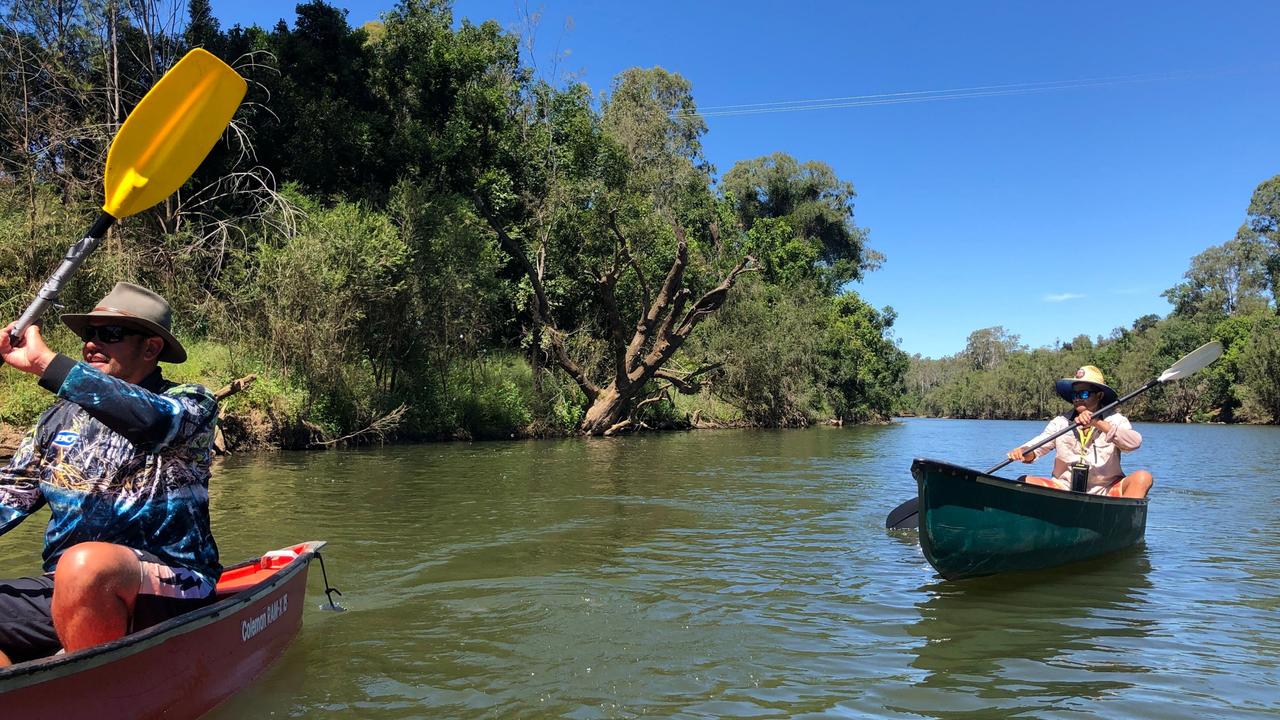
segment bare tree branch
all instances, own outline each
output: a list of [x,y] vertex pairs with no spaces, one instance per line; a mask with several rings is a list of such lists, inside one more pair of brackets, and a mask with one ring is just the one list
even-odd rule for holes
[[626,260],[628,265],[634,272],[641,287],[643,307],[648,308],[651,302],[651,292],[648,280],[631,251],[629,242],[618,227],[616,210],[611,210],[608,215],[609,226],[614,234],[621,251],[622,257]]
[[636,377],[635,373],[639,372],[648,361],[643,355],[645,348],[650,344],[657,321],[674,301],[678,306],[682,304],[680,297],[684,270],[687,264],[687,242],[682,228],[673,223],[673,227],[679,240],[675,259],[672,264],[657,295],[648,306],[646,313],[637,327],[627,350],[627,369],[629,376]]
[[702,296],[687,313],[676,332],[682,339],[687,337],[698,322],[718,310],[727,299],[729,291],[735,283],[738,276],[745,272],[752,272],[760,270],[752,256],[748,255],[739,262],[720,285]]
[[251,374],[235,380],[214,393],[215,398],[219,401],[244,390],[257,379],[257,374]]
[[585,372],[570,356],[564,342],[564,333],[551,322],[551,313],[541,276],[530,261],[521,243],[510,235],[494,215],[485,199],[477,194],[474,198],[475,205],[490,227],[498,236],[501,246],[519,265],[529,280],[534,293],[534,302],[531,310],[535,324],[546,328],[545,334],[550,344],[557,363],[578,385],[590,402],[600,395],[600,389],[587,376]]
[[667,368],[659,368],[653,373],[655,378],[666,380],[682,394],[696,394],[701,388],[701,382],[696,378],[723,366],[724,362],[716,362],[704,365],[691,372],[683,372]]
[[[677,327],[673,327],[674,318],[682,311],[685,299],[690,296],[688,289],[683,289],[654,344],[639,366],[631,374],[632,382],[640,382],[649,377],[676,353],[699,322],[722,306],[737,278],[741,273],[758,270],[753,257],[748,255],[741,260],[717,287],[702,296],[684,316]],[[676,264],[686,255],[683,231],[678,231],[681,242]]]
[[623,325],[620,312],[617,305],[616,288],[618,279],[616,262],[612,269],[597,279],[609,331],[609,346],[613,362],[615,378],[625,378],[627,374],[627,361],[626,346],[623,334]]
[[312,441],[311,447],[327,447],[342,443],[362,437],[371,435],[376,436],[379,441],[385,439],[386,435],[396,428],[402,420],[408,409],[408,405],[402,404],[395,409],[376,420],[368,426],[362,429],[335,439],[318,441]]

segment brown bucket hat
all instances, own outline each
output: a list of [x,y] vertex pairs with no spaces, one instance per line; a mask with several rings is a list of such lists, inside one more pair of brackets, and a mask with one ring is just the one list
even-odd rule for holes
[[157,359],[171,363],[183,363],[187,357],[185,349],[171,332],[171,309],[167,301],[157,293],[137,285],[119,281],[108,295],[104,297],[90,313],[61,315],[61,320],[77,334],[82,334],[92,319],[109,319],[120,325],[142,330],[162,338],[166,346]]

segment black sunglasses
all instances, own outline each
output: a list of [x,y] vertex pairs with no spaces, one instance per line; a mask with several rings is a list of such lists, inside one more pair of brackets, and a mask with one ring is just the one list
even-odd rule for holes
[[1092,390],[1077,390],[1072,392],[1073,398],[1076,399],[1088,399],[1091,395],[1100,391]]
[[117,325],[106,325],[102,326],[87,326],[78,333],[85,343],[92,341],[102,344],[112,344],[120,342],[127,336],[149,334],[135,329]]

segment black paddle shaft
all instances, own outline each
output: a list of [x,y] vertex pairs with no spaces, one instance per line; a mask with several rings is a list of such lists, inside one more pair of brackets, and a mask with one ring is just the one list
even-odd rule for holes
[[98,245],[116,219],[106,212],[102,212],[84,238],[70,247],[60,265],[39,290],[35,299],[27,308],[16,323],[10,333],[11,342],[15,347],[21,344],[23,334],[28,327],[36,322],[47,308],[57,303],[61,289],[84,260]]

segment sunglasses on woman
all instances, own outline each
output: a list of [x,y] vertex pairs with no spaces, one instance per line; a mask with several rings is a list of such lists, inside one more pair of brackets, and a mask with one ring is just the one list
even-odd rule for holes
[[85,343],[92,341],[102,344],[113,344],[121,341],[127,336],[148,334],[132,328],[116,325],[105,325],[103,326],[87,326],[78,333]]
[[1077,390],[1073,391],[1072,395],[1074,399],[1081,399],[1088,400],[1092,395],[1096,394],[1101,391],[1092,390]]

